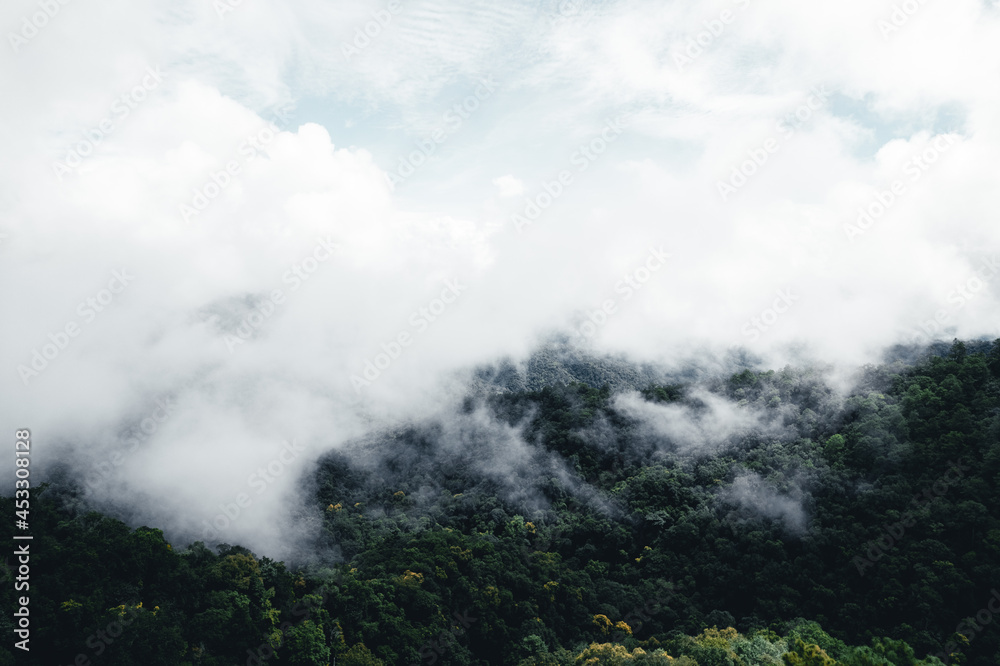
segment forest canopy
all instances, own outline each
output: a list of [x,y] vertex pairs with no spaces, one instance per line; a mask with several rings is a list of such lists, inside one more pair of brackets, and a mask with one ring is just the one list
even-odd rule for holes
[[[25,654],[4,643],[0,664],[56,664],[317,664],[674,664],[678,666],[938,666],[940,662],[984,666],[999,664],[1000,549],[1000,342],[955,342],[912,363],[897,360],[861,369],[854,389],[843,394],[817,368],[743,369],[724,376],[652,381],[647,369],[536,357],[526,374],[502,365],[484,371],[452,418],[409,424],[326,454],[313,477],[303,480],[323,527],[302,562],[279,563],[236,545],[195,543],[179,547],[153,526],[135,528],[89,509],[81,488],[65,480],[32,491],[32,652]],[[15,608],[14,570],[8,557],[2,594],[4,609]],[[4,635],[14,635],[11,611],[0,618]],[[5,512],[14,513],[14,498],[1,498]]]

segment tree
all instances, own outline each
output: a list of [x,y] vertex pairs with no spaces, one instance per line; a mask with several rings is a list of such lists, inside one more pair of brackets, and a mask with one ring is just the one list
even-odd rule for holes
[[324,666],[329,662],[331,651],[326,644],[323,628],[312,621],[307,619],[300,623],[289,627],[285,634],[280,653],[281,658],[287,659],[288,666]]
[[358,643],[353,646],[343,657],[337,660],[340,666],[384,666],[384,662],[376,658],[366,646],[362,643]]

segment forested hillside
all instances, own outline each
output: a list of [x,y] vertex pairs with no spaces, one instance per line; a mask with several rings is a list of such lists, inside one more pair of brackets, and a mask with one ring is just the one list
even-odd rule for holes
[[[701,372],[668,384],[648,368],[544,363],[522,374],[512,365],[483,370],[461,405],[441,417],[380,432],[326,456],[307,484],[324,528],[300,563],[276,563],[234,545],[173,547],[154,526],[132,530],[113,518],[89,512],[71,483],[55,483],[33,495],[32,652],[15,656],[23,664],[413,664],[685,664],[691,666],[868,666],[952,663],[983,666],[1000,664],[1000,496],[1000,343],[956,343],[938,353],[864,368],[850,394],[838,393],[821,369],[746,370],[726,375]],[[5,640],[0,665],[14,662],[10,611],[0,620]],[[8,569],[2,595],[5,610],[16,606]],[[7,516],[13,513],[13,499],[1,499]]]

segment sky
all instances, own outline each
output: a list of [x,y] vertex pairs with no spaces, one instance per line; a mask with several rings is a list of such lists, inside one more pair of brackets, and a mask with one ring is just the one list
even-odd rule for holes
[[[583,348],[666,365],[744,347],[773,366],[814,361],[851,367],[876,360],[890,344],[1000,336],[1000,230],[991,207],[999,190],[1000,5],[982,0],[810,3],[789,0],[470,2],[423,0],[273,3],[260,0],[141,1],[7,0],[0,9],[0,141],[0,306],[0,421],[5,429],[32,428],[34,473],[43,479],[62,466],[87,479],[88,499],[184,537],[197,536],[242,496],[252,499],[226,529],[233,539],[278,556],[298,523],[284,520],[317,456],[387,424],[426,416],[457,399],[463,371],[505,357],[521,359],[553,334],[566,334]],[[11,488],[13,466],[5,459],[0,487]]]

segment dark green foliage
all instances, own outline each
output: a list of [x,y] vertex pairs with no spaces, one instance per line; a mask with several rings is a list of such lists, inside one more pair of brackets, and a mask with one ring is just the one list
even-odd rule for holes
[[[304,664],[575,664],[585,651],[600,663],[668,663],[660,649],[692,666],[942,666],[933,656],[953,641],[953,660],[972,666],[995,666],[1000,642],[1000,618],[975,633],[966,628],[1000,584],[1000,343],[956,343],[913,368],[899,364],[864,368],[854,393],[840,397],[816,370],[742,371],[694,386],[675,383],[646,384],[640,398],[673,418],[714,419],[705,389],[755,415],[755,422],[700,450],[685,449],[619,409],[617,389],[648,374],[622,365],[558,364],[553,354],[537,356],[526,380],[511,365],[482,377],[515,389],[475,394],[464,401],[454,423],[422,424],[356,444],[367,455],[362,466],[351,449],[322,459],[315,486],[317,503],[325,513],[325,544],[339,547],[346,561],[334,569],[295,570],[236,546],[172,548],[158,529],[128,527],[106,516],[81,511],[71,489],[32,491],[32,652],[16,663],[69,664],[81,653],[93,664]],[[11,637],[14,597],[9,573],[2,589],[1,629]],[[504,457],[514,441],[525,443],[515,459]],[[0,648],[0,666],[10,662],[10,642]],[[502,461],[510,473],[495,474],[490,461]],[[566,374],[566,384],[538,380]],[[0,498],[7,516],[13,500]]]

